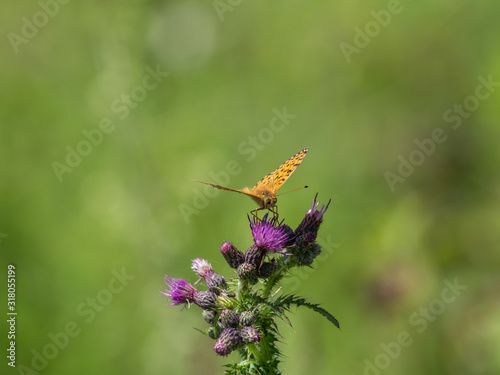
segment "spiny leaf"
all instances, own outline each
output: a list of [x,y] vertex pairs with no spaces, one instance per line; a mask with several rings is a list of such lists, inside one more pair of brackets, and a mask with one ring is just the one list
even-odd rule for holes
[[289,310],[291,304],[298,306],[304,306],[313,310],[324,316],[338,328],[340,329],[340,325],[336,318],[323,308],[318,305],[319,304],[314,304],[307,302],[304,298],[298,297],[294,295],[285,295],[277,298],[273,305],[275,305]]

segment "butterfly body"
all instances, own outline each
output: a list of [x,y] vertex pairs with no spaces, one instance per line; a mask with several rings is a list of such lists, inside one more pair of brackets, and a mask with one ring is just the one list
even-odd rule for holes
[[252,211],[252,213],[259,211],[257,210],[267,209],[277,215],[277,211],[275,209],[277,202],[276,194],[278,191],[304,159],[309,149],[305,148],[284,163],[273,172],[267,175],[261,180],[251,189],[247,187],[240,190],[226,187],[206,182],[195,180],[195,181],[206,184],[218,189],[236,192],[250,196],[259,206],[256,210]]
[[276,205],[277,201],[275,194],[272,190],[266,187],[261,187],[263,188],[253,189],[245,188],[241,190],[244,194],[248,195],[258,204],[260,209],[268,209]]

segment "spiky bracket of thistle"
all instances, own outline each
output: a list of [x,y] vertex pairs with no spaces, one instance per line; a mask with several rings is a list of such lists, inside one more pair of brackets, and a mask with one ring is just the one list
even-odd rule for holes
[[275,289],[281,279],[288,276],[293,268],[311,265],[316,257],[321,253],[321,247],[316,243],[317,233],[329,204],[318,209],[319,203],[315,195],[311,209],[306,212],[304,219],[294,231],[287,225],[265,215],[261,221],[249,219],[254,244],[243,253],[228,241],[220,246],[220,251],[230,267],[235,270],[235,277],[228,281],[222,276],[214,271],[208,261],[198,258],[192,261],[192,269],[206,284],[208,291],[199,291],[185,280],[165,277],[167,288],[160,292],[170,301],[170,305],[195,304],[202,308],[202,317],[211,326],[203,332],[215,341],[214,349],[218,355],[225,356],[238,350],[242,358],[241,362],[228,364],[226,374],[236,375],[257,374],[281,374],[278,368],[280,353],[277,347],[279,334],[276,322],[278,318],[290,322],[285,314],[292,306],[305,306],[321,314],[340,329],[339,323],[332,315],[318,305],[307,302],[304,298],[286,294],[276,295]]

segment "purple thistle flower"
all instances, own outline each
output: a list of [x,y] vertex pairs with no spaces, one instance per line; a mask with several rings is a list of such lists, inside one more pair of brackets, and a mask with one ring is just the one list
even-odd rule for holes
[[297,237],[304,234],[309,233],[317,233],[318,230],[322,222],[324,213],[326,212],[331,201],[328,202],[326,206],[322,206],[319,210],[317,208],[319,204],[316,200],[318,194],[317,193],[313,201],[311,209],[308,210],[304,218],[294,232]]
[[250,225],[255,245],[259,248],[274,252],[282,252],[290,238],[290,234],[285,227],[277,224],[277,219],[275,218],[268,219],[268,214],[266,214],[261,221],[254,220],[250,220]]
[[244,254],[233,245],[229,242],[225,242],[220,246],[220,251],[228,264],[231,268],[236,269],[243,263],[245,258]]
[[239,347],[243,342],[238,329],[230,327],[224,329],[214,345],[214,349],[217,354],[221,356],[226,356]]
[[182,279],[176,279],[166,275],[165,278],[165,282],[169,288],[165,288],[165,292],[161,291],[159,292],[169,299],[171,303],[168,305],[176,305],[194,302],[195,296],[198,292],[191,284]]

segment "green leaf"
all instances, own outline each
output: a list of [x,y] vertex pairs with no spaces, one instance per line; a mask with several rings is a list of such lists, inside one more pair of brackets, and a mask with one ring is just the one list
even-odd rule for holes
[[324,316],[338,328],[340,329],[340,326],[338,320],[326,310],[318,305],[319,304],[314,304],[307,302],[304,298],[298,297],[294,295],[285,295],[277,298],[273,305],[278,307],[282,307],[289,310],[290,305],[296,305],[297,307],[304,306],[313,310]]

